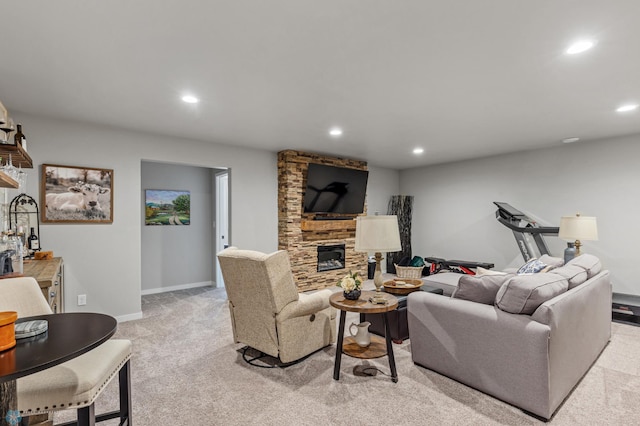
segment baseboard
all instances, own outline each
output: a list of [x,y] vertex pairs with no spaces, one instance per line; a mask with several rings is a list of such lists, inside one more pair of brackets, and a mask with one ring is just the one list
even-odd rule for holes
[[147,295],[168,292],[172,291],[189,289],[194,288],[209,286],[215,286],[215,283],[212,281],[204,281],[206,282],[190,283],[180,285],[165,287],[161,287],[152,289],[142,290],[140,295]]
[[141,319],[143,318],[143,314],[142,312],[138,312],[138,313],[124,315],[115,317],[118,323],[136,320]]

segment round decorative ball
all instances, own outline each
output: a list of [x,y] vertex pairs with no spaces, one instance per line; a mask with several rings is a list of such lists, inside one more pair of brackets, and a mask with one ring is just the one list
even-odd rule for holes
[[359,290],[353,290],[350,292],[343,292],[345,299],[352,300],[356,300],[360,297],[361,293],[361,290],[357,289]]

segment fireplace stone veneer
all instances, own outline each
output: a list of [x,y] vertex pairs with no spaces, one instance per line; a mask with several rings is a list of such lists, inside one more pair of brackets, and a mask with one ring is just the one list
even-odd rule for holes
[[[337,285],[338,281],[350,271],[357,272],[366,277],[367,265],[367,253],[355,251],[355,224],[353,220],[321,221],[313,221],[315,215],[301,212],[306,184],[306,173],[309,163],[315,163],[341,167],[348,167],[360,170],[367,170],[366,162],[336,158],[297,151],[287,150],[278,152],[278,247],[282,250],[287,250],[290,256],[291,268],[299,291],[317,290]],[[344,268],[318,272],[318,246],[344,245]],[[316,224],[322,222],[320,226],[302,226],[309,223]],[[355,219],[356,215],[350,215],[349,219]],[[350,221],[354,226],[346,226]]]

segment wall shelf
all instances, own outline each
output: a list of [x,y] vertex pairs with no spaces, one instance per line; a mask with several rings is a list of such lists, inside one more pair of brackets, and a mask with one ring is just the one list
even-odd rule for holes
[[11,155],[11,163],[16,167],[29,168],[33,168],[33,161],[21,144],[21,141],[15,141],[16,139],[16,128],[20,129],[20,123],[15,127],[13,121],[9,116],[8,111],[0,101],[0,132],[4,132],[3,134],[2,143],[0,143],[0,155],[3,164],[7,164]]
[[5,163],[9,160],[9,155],[11,155],[12,164],[16,167],[29,168],[33,168],[33,162],[31,158],[27,152],[18,144],[0,144],[0,157],[2,157],[2,162]]
[[335,231],[339,230],[346,231],[355,231],[356,227],[356,219],[351,219],[349,220],[301,220],[300,225],[302,231],[314,231],[318,232],[327,231]]
[[19,187],[19,183],[15,180],[3,172],[0,171],[0,188],[11,188],[16,189]]

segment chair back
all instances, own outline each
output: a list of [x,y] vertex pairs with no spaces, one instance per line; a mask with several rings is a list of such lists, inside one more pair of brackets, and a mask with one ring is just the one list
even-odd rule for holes
[[19,277],[17,278],[9,278],[0,280],[0,311],[16,311],[19,318],[53,313],[43,294],[39,285],[35,279],[31,277]]
[[263,311],[271,317],[279,312],[290,302],[298,300],[298,291],[292,273],[288,253],[284,251],[279,251],[269,254],[248,250],[241,250],[234,248],[228,248],[217,254],[219,261],[228,298],[234,307],[246,306],[254,310]]

